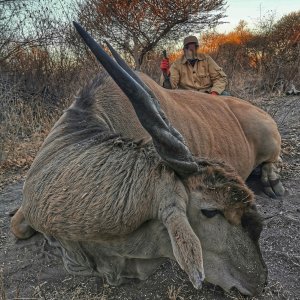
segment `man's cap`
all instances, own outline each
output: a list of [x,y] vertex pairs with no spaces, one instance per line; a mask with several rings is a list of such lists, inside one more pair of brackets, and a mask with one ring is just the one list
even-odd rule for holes
[[195,43],[198,47],[199,45],[199,44],[198,40],[196,36],[187,36],[186,39],[185,37],[183,42],[184,46],[185,46],[190,43]]

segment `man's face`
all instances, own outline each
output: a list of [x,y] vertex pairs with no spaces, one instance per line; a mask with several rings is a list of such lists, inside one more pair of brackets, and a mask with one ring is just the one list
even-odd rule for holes
[[191,51],[196,51],[197,47],[196,48],[196,43],[188,43],[185,47],[185,49],[187,49]]
[[184,51],[186,59],[193,59],[197,58],[197,48],[196,43],[188,43],[186,46],[185,44]]

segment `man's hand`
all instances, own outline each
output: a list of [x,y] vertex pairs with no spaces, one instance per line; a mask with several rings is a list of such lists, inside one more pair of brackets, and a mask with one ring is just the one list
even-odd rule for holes
[[212,91],[210,94],[214,96],[218,96],[220,94],[216,93],[218,92]]
[[170,71],[169,59],[168,58],[164,58],[161,62],[160,68],[164,74],[165,74],[169,75]]

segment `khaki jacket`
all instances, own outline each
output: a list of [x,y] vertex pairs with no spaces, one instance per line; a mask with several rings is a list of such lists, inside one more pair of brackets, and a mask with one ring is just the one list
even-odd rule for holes
[[[220,94],[224,91],[227,83],[227,77],[223,70],[216,63],[209,55],[203,54],[198,54],[198,60],[193,67],[187,60],[184,55],[179,59],[172,64],[170,68],[170,81],[172,89],[182,89],[195,90],[203,92],[210,92],[214,91]],[[162,86],[164,79],[162,75],[161,82]]]

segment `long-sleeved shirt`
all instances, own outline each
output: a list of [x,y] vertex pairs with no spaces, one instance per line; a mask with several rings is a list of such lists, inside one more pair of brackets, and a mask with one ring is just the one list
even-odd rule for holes
[[[184,55],[179,59],[172,64],[170,68],[170,74],[169,78],[172,89],[185,89],[194,90],[211,93],[210,92],[214,91],[220,94],[224,91],[227,83],[227,77],[222,68],[218,66],[216,62],[208,55],[204,54],[198,54],[196,63],[192,66],[189,62]],[[163,85],[164,77],[162,76],[161,80],[161,84]]]

